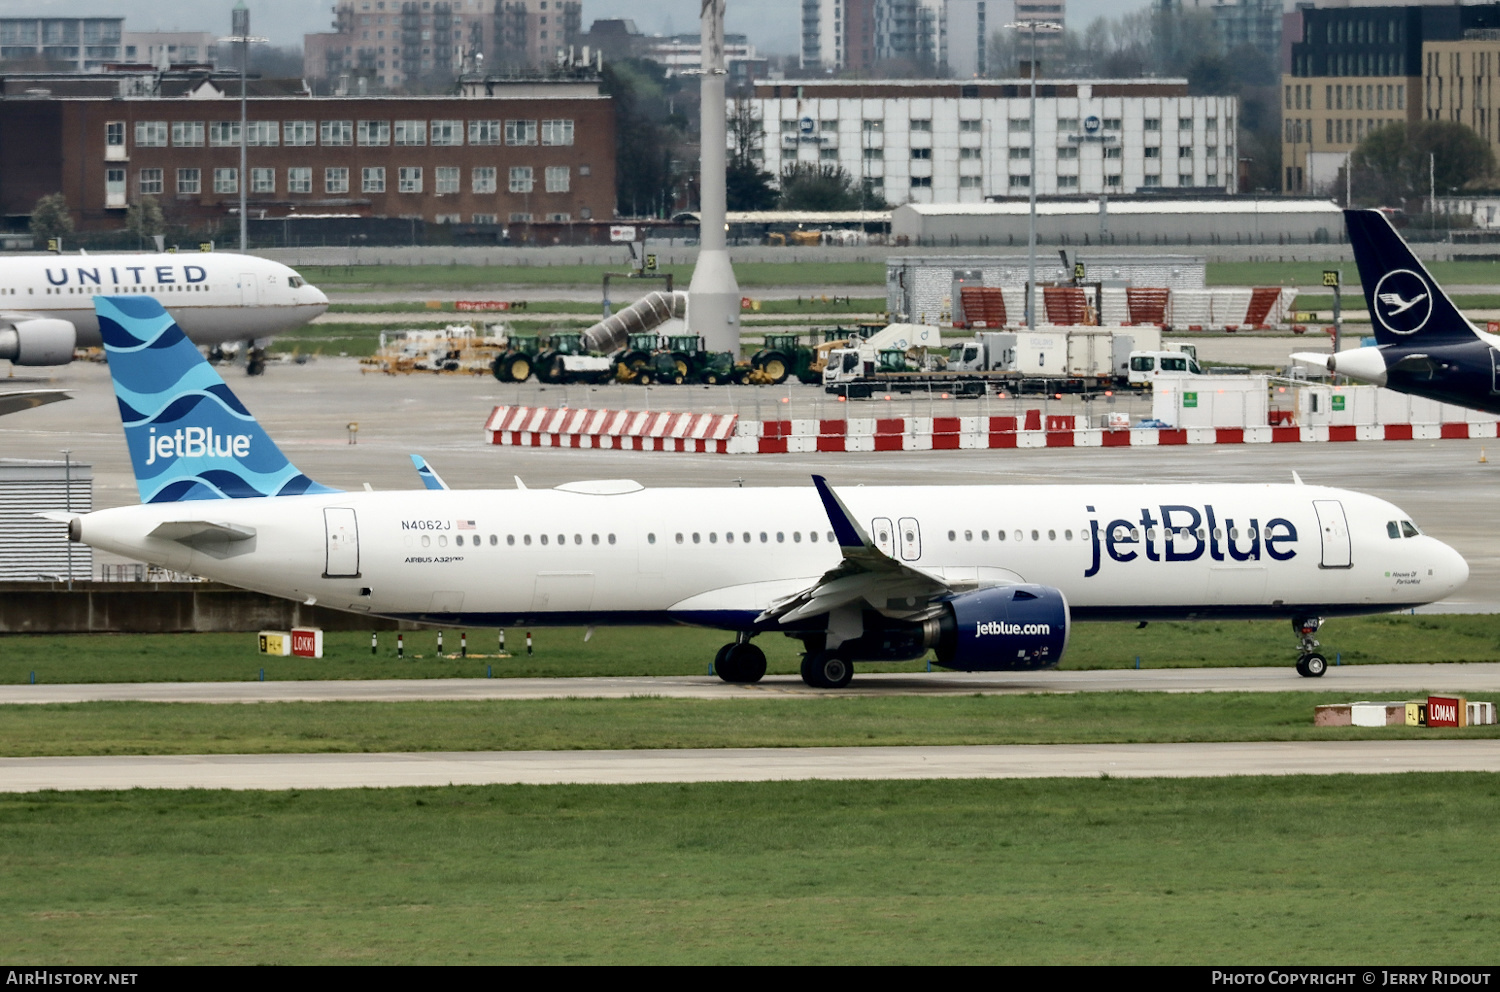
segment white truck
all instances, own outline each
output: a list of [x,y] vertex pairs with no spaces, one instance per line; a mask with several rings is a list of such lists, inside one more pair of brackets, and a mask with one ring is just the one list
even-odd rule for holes
[[[879,391],[924,391],[939,387],[963,396],[984,393],[990,384],[1025,392],[1083,391],[1124,384],[1129,368],[1129,356],[1136,348],[1160,348],[1160,328],[1154,325],[1106,327],[1091,325],[1046,325],[1033,330],[979,331],[974,338],[952,345],[945,358],[935,358],[935,349],[928,345],[927,360],[918,362],[908,352],[896,352],[892,344],[868,346],[880,336],[872,337],[861,354],[832,352],[823,376],[826,390],[855,399]],[[924,325],[891,325],[917,329]]]

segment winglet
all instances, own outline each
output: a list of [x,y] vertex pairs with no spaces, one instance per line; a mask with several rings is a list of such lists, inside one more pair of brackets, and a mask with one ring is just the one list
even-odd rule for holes
[[431,490],[446,490],[450,488],[446,483],[425,460],[422,456],[415,454],[409,454],[419,477],[426,489]]
[[841,549],[854,549],[870,547],[872,543],[854,520],[847,508],[832,490],[823,476],[813,475],[812,477]]
[[1304,484],[1298,472],[1293,469],[1292,474],[1294,485],[1300,486]]

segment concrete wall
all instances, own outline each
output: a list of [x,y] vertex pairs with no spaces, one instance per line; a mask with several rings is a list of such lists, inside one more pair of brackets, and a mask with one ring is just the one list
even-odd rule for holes
[[417,629],[414,625],[322,608],[213,583],[79,582],[69,591],[66,583],[38,582],[0,583],[0,633],[111,633],[242,632],[310,625],[330,630],[376,630]]

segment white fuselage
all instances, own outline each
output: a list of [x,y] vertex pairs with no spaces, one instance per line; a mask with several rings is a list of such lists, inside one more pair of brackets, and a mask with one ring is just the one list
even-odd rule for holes
[[[96,511],[80,521],[80,540],[98,548],[263,592],[369,614],[476,625],[682,622],[745,630],[770,603],[809,587],[842,559],[819,497],[808,488],[646,489],[608,495],[556,490],[354,492],[305,496],[151,504]],[[1036,583],[1061,589],[1078,620],[1324,616],[1381,612],[1442,599],[1465,583],[1469,567],[1455,550],[1427,536],[1390,537],[1407,515],[1384,499],[1312,485],[1216,485],[892,487],[838,488],[852,515],[886,554],[956,584]],[[162,523],[195,521],[253,530],[253,539],[191,545],[148,534]]]
[[80,348],[101,344],[93,301],[94,295],[151,295],[160,300],[192,342],[209,345],[263,339],[301,326],[328,309],[327,297],[284,264],[250,255],[209,252],[179,253],[24,256],[5,260],[0,270],[0,323],[11,324],[21,315],[67,320],[77,328]]

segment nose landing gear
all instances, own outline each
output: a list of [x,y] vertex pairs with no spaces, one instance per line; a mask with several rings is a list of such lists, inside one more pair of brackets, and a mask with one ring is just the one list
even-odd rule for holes
[[764,677],[767,665],[765,654],[761,649],[750,642],[747,635],[741,634],[736,642],[722,646],[716,654],[714,661],[714,672],[726,683],[750,684],[758,682]]
[[1318,652],[1319,643],[1313,636],[1320,627],[1322,622],[1320,618],[1293,618],[1293,626],[1300,638],[1301,652],[1296,664],[1296,669],[1299,675],[1312,678],[1321,677],[1326,671],[1328,664],[1325,656]]

